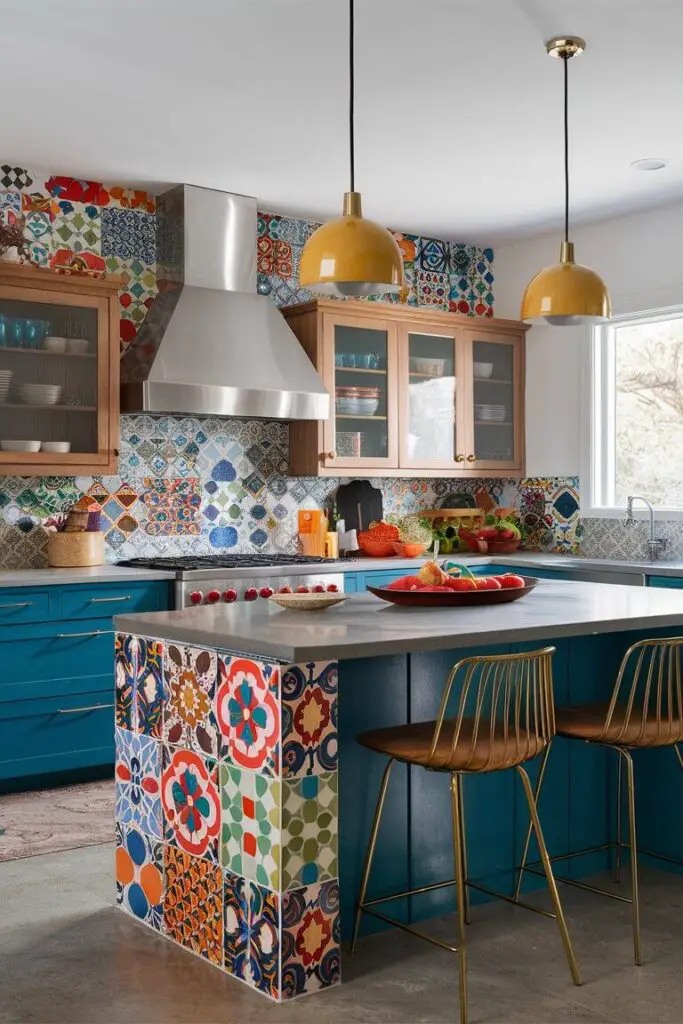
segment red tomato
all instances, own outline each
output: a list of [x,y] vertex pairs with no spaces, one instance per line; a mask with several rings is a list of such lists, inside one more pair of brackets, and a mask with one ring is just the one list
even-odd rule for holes
[[279,587],[278,593],[283,594],[289,594],[293,592],[291,586],[287,585],[285,585],[280,588]]
[[476,581],[476,590],[496,590],[501,589],[502,585],[501,581],[495,577],[479,577]]
[[452,588],[449,586],[443,586],[435,585],[433,586],[423,586],[419,589],[421,593],[446,593],[450,592]]
[[460,577],[451,579],[448,584],[448,589],[458,592],[475,591],[477,588],[475,581],[469,577]]
[[501,587],[508,589],[516,589],[526,587],[526,582],[524,578],[516,574],[511,573],[498,577],[498,579]]
[[300,586],[296,588],[296,593],[308,593],[310,592],[310,588],[305,586]]
[[477,539],[488,540],[494,540],[498,538],[499,534],[499,530],[495,527],[485,527],[476,531],[476,535]]
[[419,589],[423,589],[422,581],[416,575],[409,575],[393,581],[387,585],[387,589],[398,590],[410,590],[414,588]]
[[502,529],[498,531],[498,533],[500,538],[506,540],[511,540],[515,538],[515,535],[513,531],[509,529]]

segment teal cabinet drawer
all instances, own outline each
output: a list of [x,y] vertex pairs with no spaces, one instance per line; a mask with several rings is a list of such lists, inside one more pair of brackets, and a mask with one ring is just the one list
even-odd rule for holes
[[0,704],[0,780],[77,768],[114,763],[114,724],[113,687],[65,697]]
[[169,591],[168,584],[162,582],[153,584],[125,584],[90,586],[76,586],[63,589],[61,595],[61,619],[74,619],[112,617],[117,614],[148,611],[163,610],[167,608]]
[[114,686],[114,637],[110,619],[92,621],[82,624],[78,622],[45,624],[23,628],[22,633],[31,630],[32,635],[3,639],[10,630],[0,630],[0,702],[19,701],[79,692],[93,687],[93,677],[99,677],[97,686]]
[[382,572],[368,572],[364,574],[364,588],[370,586],[379,588],[384,587],[395,580],[407,575],[415,575],[422,564],[417,562],[413,570],[405,568],[400,570],[395,569],[390,571]]
[[344,576],[344,593],[357,593],[357,573],[346,573]]
[[37,590],[30,588],[8,589],[0,588],[0,626],[45,621],[55,617],[58,605],[56,601],[52,600],[57,595],[51,595],[49,589]]
[[649,587],[678,589],[683,588],[683,578],[662,576],[651,576],[647,578]]

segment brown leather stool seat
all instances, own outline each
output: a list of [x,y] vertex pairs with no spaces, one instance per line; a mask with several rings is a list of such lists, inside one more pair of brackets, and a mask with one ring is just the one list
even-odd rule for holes
[[669,718],[653,710],[644,716],[641,708],[633,708],[629,716],[627,704],[616,704],[607,730],[605,726],[609,709],[609,701],[577,705],[572,707],[555,708],[556,734],[567,737],[628,747],[651,747],[671,745],[683,741],[683,721],[679,718]]
[[514,727],[497,721],[492,736],[490,720],[480,719],[474,743],[473,739],[475,722],[474,718],[463,718],[456,748],[452,749],[457,723],[455,719],[444,719],[434,757],[430,757],[436,725],[435,721],[421,722],[369,731],[358,736],[357,741],[364,746],[402,762],[430,767],[434,770],[483,772],[501,770],[517,766],[541,753],[547,743],[542,737],[520,729],[516,736]]

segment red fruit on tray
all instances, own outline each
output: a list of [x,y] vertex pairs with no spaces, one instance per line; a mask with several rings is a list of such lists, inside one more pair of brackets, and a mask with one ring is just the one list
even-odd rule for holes
[[432,585],[434,586],[423,586],[419,589],[421,593],[446,593],[450,592],[452,588],[449,586]]
[[475,580],[470,577],[457,577],[459,578],[454,578],[449,581],[447,589],[458,592],[473,591],[477,589]]
[[280,588],[279,587],[278,593],[281,594],[290,594],[293,592],[291,586],[287,585],[285,585]]
[[387,585],[387,589],[398,590],[410,590],[414,588],[420,589],[424,589],[422,582],[418,576],[412,575],[408,575],[393,581]]
[[310,588],[306,586],[300,586],[296,588],[296,593],[301,594],[309,593],[310,592]]
[[497,578],[502,588],[507,589],[518,589],[526,586],[526,582],[524,578],[516,574],[510,573],[500,576]]
[[501,589],[502,585],[500,581],[495,577],[480,577],[476,579],[475,584],[477,590],[496,590]]

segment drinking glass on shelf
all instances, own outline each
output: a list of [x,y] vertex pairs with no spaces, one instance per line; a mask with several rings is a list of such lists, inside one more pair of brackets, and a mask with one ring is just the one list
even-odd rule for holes
[[25,327],[26,321],[20,318],[12,318],[9,320],[10,330],[10,347],[25,347]]
[[25,321],[25,339],[26,347],[31,348],[40,348],[43,340],[49,332],[50,326],[47,321],[29,319]]
[[8,344],[9,334],[9,325],[8,320],[4,314],[0,314],[0,348],[4,347]]

